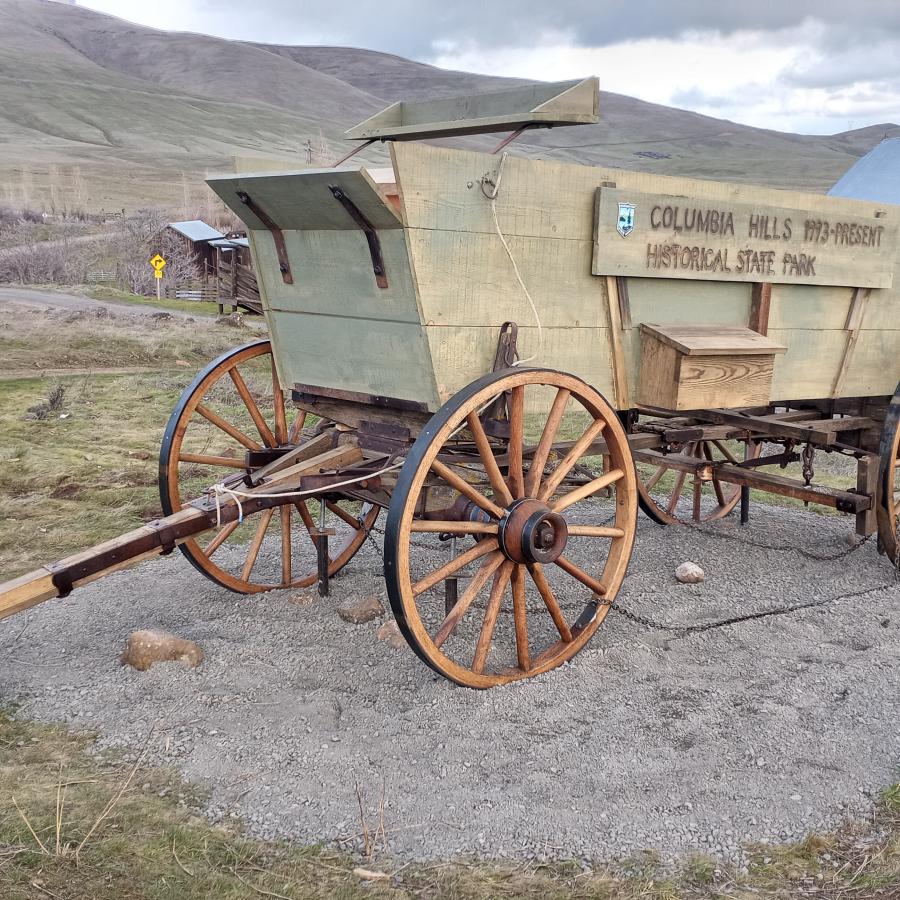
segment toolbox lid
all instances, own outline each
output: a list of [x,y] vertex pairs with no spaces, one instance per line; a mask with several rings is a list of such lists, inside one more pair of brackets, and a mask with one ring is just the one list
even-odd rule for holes
[[683,354],[689,356],[754,355],[769,355],[787,352],[787,347],[777,343],[765,336],[745,327],[724,325],[668,325],[664,326],[641,323],[641,331],[674,348]]

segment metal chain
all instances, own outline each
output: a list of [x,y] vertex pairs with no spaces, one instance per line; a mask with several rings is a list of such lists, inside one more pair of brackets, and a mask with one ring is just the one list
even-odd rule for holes
[[705,528],[698,524],[685,523],[686,526],[708,536],[722,538],[735,541],[764,550],[781,551],[790,551],[809,559],[817,561],[830,561],[842,559],[858,551],[871,540],[874,535],[868,535],[848,549],[835,554],[822,554],[799,547],[783,545],[772,545],[752,540],[743,536]]
[[668,631],[682,636],[693,633],[699,633],[734,624],[773,616],[782,615],[839,601],[865,596],[890,586],[890,584],[883,584],[857,591],[831,597],[827,597],[786,606],[693,625],[673,625],[661,622],[633,612],[615,601],[602,600],[597,602],[597,606],[607,606],[635,623],[653,629]]
[[813,465],[815,450],[811,442],[807,442],[802,452],[802,473],[806,486],[810,485],[814,476],[814,470]]

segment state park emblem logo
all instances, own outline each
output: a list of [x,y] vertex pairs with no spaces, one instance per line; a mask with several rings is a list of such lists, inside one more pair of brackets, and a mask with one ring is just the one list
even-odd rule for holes
[[624,238],[633,232],[634,229],[635,205],[630,203],[618,202],[617,232]]

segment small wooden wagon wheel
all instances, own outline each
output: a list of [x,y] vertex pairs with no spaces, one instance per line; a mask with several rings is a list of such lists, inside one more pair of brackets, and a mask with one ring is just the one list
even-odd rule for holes
[[[237,470],[254,471],[246,464],[245,451],[296,446],[303,442],[307,415],[302,410],[289,420],[269,341],[263,339],[225,353],[202,370],[182,395],[167,424],[160,452],[159,482],[162,507],[165,516],[179,510],[213,484]],[[311,534],[320,513],[319,501],[299,498],[295,503],[265,510],[239,522],[233,522],[208,535],[182,543],[179,548],[197,569],[216,583],[240,593],[254,593],[278,588],[311,586],[316,580],[316,551]],[[357,552],[378,517],[379,508],[368,504],[326,501],[326,516],[337,533],[329,542],[331,576],[337,573]]]
[[[392,608],[404,636],[421,659],[442,675],[466,687],[485,688],[545,672],[569,660],[583,648],[602,622],[623,580],[633,547],[637,508],[635,476],[627,438],[614,410],[596,390],[574,376],[545,369],[521,369],[489,374],[453,396],[428,423],[410,451],[393,494],[385,535],[385,575]],[[448,602],[447,579],[460,579],[459,592]]]
[[880,445],[879,473],[876,498],[876,510],[878,529],[879,546],[895,565],[900,566],[900,536],[897,531],[900,526],[900,384],[889,405],[883,427]]
[[733,511],[740,499],[740,486],[720,481],[713,470],[710,480],[704,480],[689,471],[679,470],[674,464],[681,458],[705,460],[712,463],[728,462],[734,464],[759,457],[761,445],[753,441],[729,442],[718,440],[705,440],[686,443],[678,454],[666,455],[654,450],[635,451],[638,490],[641,509],[656,522],[664,525],[700,523],[721,519]]

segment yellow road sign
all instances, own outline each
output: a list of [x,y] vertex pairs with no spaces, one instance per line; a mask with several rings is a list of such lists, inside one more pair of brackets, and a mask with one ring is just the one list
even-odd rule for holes
[[168,262],[161,255],[157,253],[149,261],[150,265],[156,270],[156,277],[162,277],[162,271]]
[[157,268],[154,273],[155,278],[158,279],[162,279],[163,277],[163,272],[161,268]]

